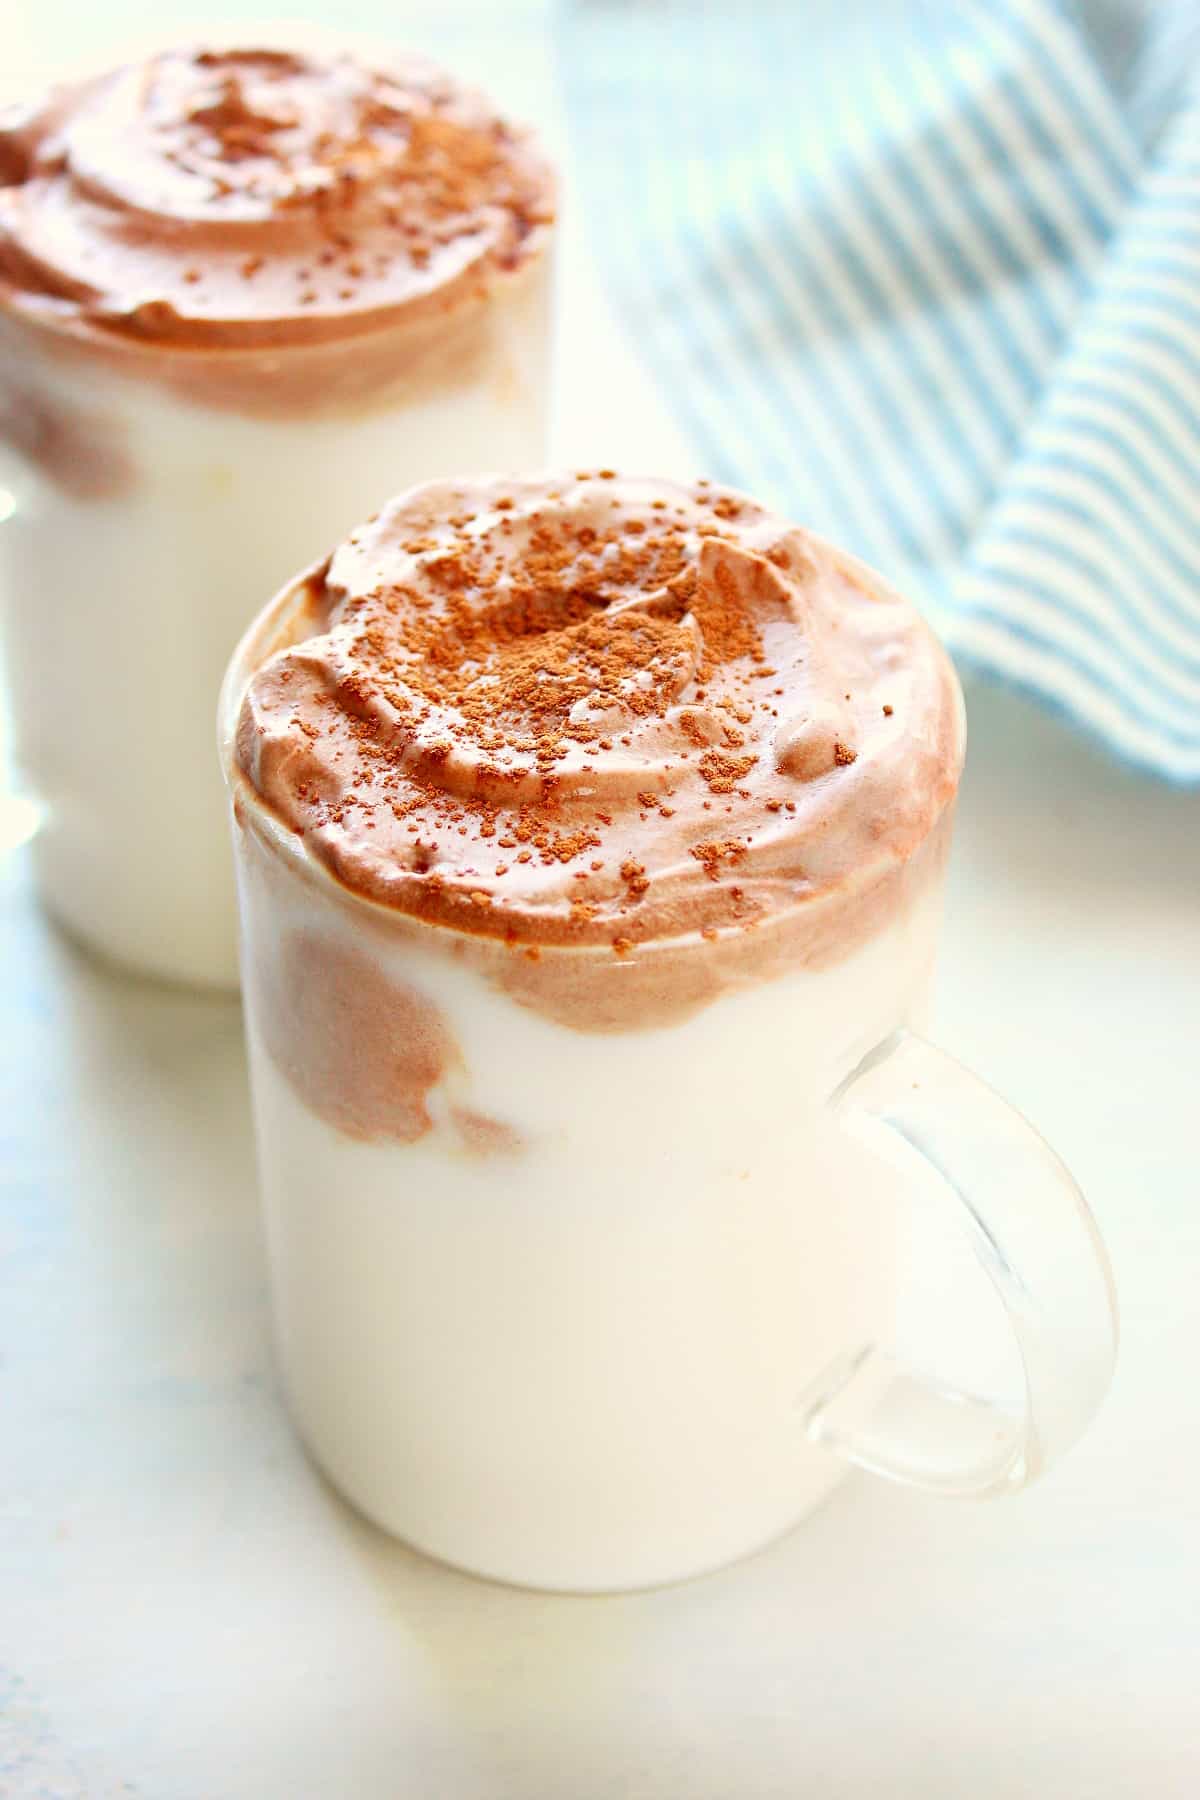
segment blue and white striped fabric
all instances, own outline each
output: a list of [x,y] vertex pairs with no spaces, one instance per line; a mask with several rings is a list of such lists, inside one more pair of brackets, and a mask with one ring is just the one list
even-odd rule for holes
[[959,655],[1034,692],[1137,764],[1177,782],[1200,782],[1200,0],[740,0],[565,0],[560,15],[564,76],[589,212],[619,303],[711,471],[844,542],[924,601]]

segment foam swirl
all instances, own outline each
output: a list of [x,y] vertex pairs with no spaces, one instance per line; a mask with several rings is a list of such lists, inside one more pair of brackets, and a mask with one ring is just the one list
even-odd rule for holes
[[954,793],[962,757],[961,702],[950,665],[914,609],[850,559],[738,495],[711,488],[603,475],[431,485],[404,495],[358,531],[267,615],[237,723],[236,764],[259,798],[347,888],[405,914],[522,946],[606,946],[622,958],[666,942],[735,936],[802,910],[814,898],[894,871],[929,836]]

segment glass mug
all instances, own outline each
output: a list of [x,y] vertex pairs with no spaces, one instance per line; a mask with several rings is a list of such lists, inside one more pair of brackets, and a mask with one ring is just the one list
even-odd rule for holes
[[[1032,1482],[1083,1431],[1109,1384],[1116,1343],[1115,1297],[1106,1256],[1079,1190],[1050,1148],[1012,1107],[921,1035],[939,924],[949,811],[914,855],[909,903],[843,960],[724,994],[677,1024],[615,1033],[574,1029],[522,1004],[478,970],[456,932],[399,915],[342,887],[234,771],[233,734],[249,673],[286,634],[287,590],[242,640],[221,703],[222,756],[232,799],[248,1041],[277,1338],[291,1406],[310,1453],[349,1500],[380,1525],[439,1560],[510,1583],[577,1592],[639,1588],[707,1572],[775,1539],[816,1506],[851,1465],[950,1495],[1002,1494]],[[898,1198],[916,1168],[930,1197],[947,1197],[1003,1301],[1025,1372],[1020,1416],[926,1381],[887,1351],[899,1297]],[[360,1071],[386,1065],[401,1033],[435,1063],[442,1020],[472,1077],[448,1063],[427,1097],[434,1128],[410,1143],[371,1139]],[[589,957],[597,951],[565,948],[541,957]]]

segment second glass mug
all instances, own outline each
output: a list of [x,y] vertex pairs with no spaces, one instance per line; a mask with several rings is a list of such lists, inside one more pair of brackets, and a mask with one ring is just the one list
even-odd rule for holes
[[[41,901],[71,935],[119,966],[190,985],[236,987],[236,922],[223,798],[212,760],[212,708],[231,651],[264,596],[387,492],[462,464],[537,465],[546,449],[553,270],[553,175],[538,153],[548,210],[525,238],[521,260],[489,270],[486,236],[479,236],[477,278],[466,284],[456,264],[415,308],[400,293],[390,314],[362,330],[352,287],[322,298],[323,324],[311,341],[297,329],[313,291],[294,300],[283,277],[307,253],[328,263],[319,208],[285,206],[290,262],[280,253],[282,342],[271,341],[271,308],[233,324],[183,341],[90,325],[86,311],[23,289],[6,267],[0,286],[0,623],[19,782],[40,815],[31,855]],[[101,172],[86,189],[77,216],[97,220],[96,274],[103,287],[111,244],[160,239],[163,267],[138,278],[165,284],[167,315],[199,270],[170,272],[208,218],[214,268],[259,247],[259,202],[228,226],[190,197],[196,217],[144,212],[137,232],[105,225],[108,188],[122,192],[103,155],[127,156],[171,193],[171,105],[210,103],[212,82],[244,80],[262,52],[165,52],[185,65],[191,86],[158,88],[157,57],[137,67],[146,109],[100,136]],[[28,155],[21,111],[0,120],[0,188]],[[343,55],[344,44],[289,27],[318,72]],[[324,150],[298,127],[293,175],[322,174]],[[233,145],[222,182],[253,185],[256,164]],[[343,245],[373,264],[370,206]],[[304,118],[309,74],[271,103]],[[70,154],[60,150],[56,176],[72,196]],[[229,63],[232,75],[207,68],[214,56]]]
[[[247,1025],[277,1336],[290,1402],[306,1445],[337,1486],[375,1522],[438,1559],[510,1583],[577,1592],[639,1588],[706,1572],[770,1542],[812,1509],[851,1464],[948,1495],[1003,1494],[1033,1481],[1081,1433],[1109,1385],[1116,1344],[1116,1304],[1106,1255],[1078,1188],[1050,1148],[1011,1106],[915,1030],[926,1009],[951,821],[949,809],[914,857],[897,915],[844,960],[724,995],[673,1026],[615,1034],[573,1029],[518,1001],[477,969],[455,932],[402,917],[341,887],[234,771],[232,738],[247,677],[286,623],[286,590],[248,634],[230,668],[222,701],[223,762],[233,801]],[[898,1300],[897,1171],[918,1169],[932,1205],[948,1198],[1002,1299],[1025,1372],[1020,1416],[924,1380],[886,1349]],[[414,1143],[371,1139],[339,1079],[339,1055],[386,1055],[391,1018],[410,1030],[429,1008],[463,1055],[430,1102],[434,1128]],[[595,956],[570,948],[541,958]]]

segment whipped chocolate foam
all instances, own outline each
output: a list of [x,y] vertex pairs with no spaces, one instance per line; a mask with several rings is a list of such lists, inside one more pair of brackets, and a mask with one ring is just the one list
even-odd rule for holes
[[[618,479],[602,474],[428,485],[393,502],[277,602],[261,628],[235,731],[236,777],[345,889],[391,912],[507,949],[504,982],[519,998],[577,1022],[581,993],[588,1024],[620,1026],[652,1000],[659,1016],[696,1006],[730,983],[837,957],[899,907],[925,847],[940,862],[943,818],[956,788],[963,750],[961,700],[950,664],[915,610],[853,561],[742,497],[710,486]],[[577,959],[566,999],[560,951],[595,951],[583,976]]]
[[521,1134],[512,1126],[458,1101],[448,1103],[440,1126],[431,1113],[431,1100],[440,1087],[464,1069],[464,1058],[444,1016],[426,995],[407,983],[385,975],[368,951],[345,944],[336,945],[316,931],[285,932],[257,961],[253,1012],[271,1057],[300,1099],[343,1135],[364,1141],[387,1140],[412,1144],[438,1129],[443,1148],[472,1159],[512,1156],[524,1147]]
[[[0,310],[118,355],[132,350],[187,353],[193,378],[199,351],[250,360],[265,388],[280,387],[279,353],[307,353],[311,382],[326,377],[328,349],[352,339],[384,355],[383,369],[358,356],[372,383],[424,348],[420,330],[485,300],[496,283],[510,280],[543,249],[553,212],[552,174],[529,138],[499,117],[486,101],[415,58],[369,66],[355,55],[255,49],[170,51],[54,94],[37,107],[0,111]],[[231,398],[221,374],[212,372],[218,398]]]

